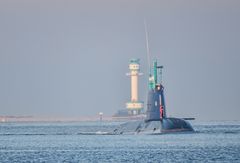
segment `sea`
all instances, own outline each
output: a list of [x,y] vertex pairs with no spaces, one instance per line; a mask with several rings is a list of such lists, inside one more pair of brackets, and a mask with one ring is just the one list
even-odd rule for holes
[[98,122],[10,122],[0,123],[0,163],[8,162],[12,163],[31,162],[48,162],[52,163],[63,162],[81,162],[85,163],[92,162],[96,163],[99,162],[115,162],[141,162],[145,163],[160,162],[201,162],[205,163],[210,162],[224,162],[231,163],[233,162],[240,163],[240,121],[231,121],[191,122],[195,132],[191,133],[148,135],[127,134],[121,135],[114,135],[110,133],[123,122]]

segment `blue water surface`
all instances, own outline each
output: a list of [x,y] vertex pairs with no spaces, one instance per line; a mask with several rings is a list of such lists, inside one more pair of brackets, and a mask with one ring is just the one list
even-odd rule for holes
[[26,123],[14,122],[0,123],[0,162],[62,162],[150,162],[240,162],[240,121],[223,122],[193,122],[192,125],[197,132],[185,134],[172,134],[150,135],[121,135],[101,134],[101,132],[107,132],[111,133],[121,122],[45,122]]

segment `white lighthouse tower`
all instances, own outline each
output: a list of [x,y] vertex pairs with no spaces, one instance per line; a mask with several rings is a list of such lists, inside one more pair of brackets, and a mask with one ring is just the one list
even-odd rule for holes
[[130,61],[129,68],[130,72],[126,74],[129,76],[131,76],[131,101],[127,103],[126,102],[126,107],[128,110],[128,114],[131,115],[136,115],[140,114],[144,107],[143,102],[138,100],[138,76],[143,74],[139,72],[140,70],[139,61],[141,60],[137,59],[131,59]]

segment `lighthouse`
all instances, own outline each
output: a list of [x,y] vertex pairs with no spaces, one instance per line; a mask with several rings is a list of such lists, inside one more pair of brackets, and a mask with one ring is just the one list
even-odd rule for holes
[[139,101],[138,96],[138,76],[142,75],[143,74],[139,72],[140,70],[140,66],[139,61],[141,60],[137,59],[131,59],[130,61],[129,68],[130,72],[126,74],[128,75],[126,76],[130,76],[131,80],[131,101],[126,103],[126,107],[128,110],[128,114],[131,115],[139,115],[143,109],[144,106],[142,101]]

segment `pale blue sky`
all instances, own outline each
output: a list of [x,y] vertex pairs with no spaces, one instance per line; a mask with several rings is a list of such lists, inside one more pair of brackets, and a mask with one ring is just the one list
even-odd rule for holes
[[165,68],[163,76],[165,88],[167,110],[168,114],[178,117],[195,117],[201,120],[240,120],[239,94],[240,90],[240,0],[176,0],[172,1],[130,0],[101,0],[69,0],[63,1],[43,0],[0,0],[0,115],[23,115],[65,117],[74,117],[89,115],[95,115],[101,111],[110,116],[119,109],[125,108],[125,104],[130,98],[130,79],[124,75],[128,70],[129,58],[141,58],[141,70],[144,74],[140,79],[140,98],[145,101],[147,89],[147,63],[143,20],[145,16],[148,24],[150,49],[152,59],[156,57]]

